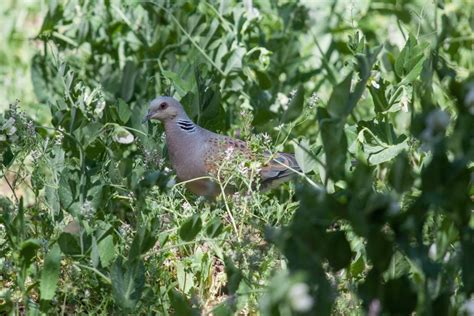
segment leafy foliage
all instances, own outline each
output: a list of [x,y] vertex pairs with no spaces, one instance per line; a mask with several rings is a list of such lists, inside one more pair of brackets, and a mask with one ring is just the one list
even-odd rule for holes
[[[19,110],[22,103],[14,102],[0,116],[0,171],[11,198],[0,197],[0,270],[1,276],[0,311],[8,313],[24,309],[30,312],[143,313],[187,315],[206,313],[220,315],[261,313],[265,315],[366,313],[377,314],[456,314],[472,310],[474,290],[474,228],[473,207],[474,71],[472,61],[472,3],[461,0],[431,3],[412,1],[320,2],[272,1],[136,1],[48,1],[31,66],[32,95],[24,98],[48,113],[32,117]],[[241,180],[242,192],[211,202],[192,196],[176,183],[168,164],[162,126],[141,124],[149,100],[158,95],[172,95],[181,100],[191,118],[203,127],[243,138],[257,151],[293,151],[304,173],[293,183],[268,193],[255,192],[251,184],[256,172],[255,165],[242,163],[232,168],[230,177]]]

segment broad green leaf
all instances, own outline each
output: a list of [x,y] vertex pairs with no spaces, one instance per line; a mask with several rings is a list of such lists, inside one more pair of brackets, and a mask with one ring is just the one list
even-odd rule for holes
[[130,245],[129,257],[129,261],[132,261],[140,259],[142,255],[143,255],[150,249],[155,245],[157,238],[157,233],[156,229],[157,225],[157,219],[151,223],[151,228],[145,225],[142,225],[138,228],[131,246]]
[[178,316],[195,316],[200,315],[200,313],[197,309],[193,309],[191,304],[184,294],[181,293],[173,288],[169,290],[168,295],[170,299],[171,303],[172,308],[173,307],[175,315]]
[[344,118],[350,113],[349,102],[350,95],[351,91],[350,92],[352,77],[352,72],[347,75],[345,79],[333,88],[333,91],[328,101],[327,110],[330,115],[335,118]]
[[35,239],[29,239],[25,241],[20,245],[20,259],[22,263],[22,264],[25,268],[29,267],[33,260],[36,255],[37,250],[41,247],[41,244],[39,240]]
[[59,278],[60,270],[61,257],[60,248],[58,244],[54,244],[46,256],[45,259],[40,281],[40,288],[41,300],[45,300],[49,301],[53,298],[57,287]]
[[131,312],[134,310],[141,297],[145,283],[145,268],[142,260],[135,260],[131,263],[130,261],[123,263],[121,259],[117,259],[113,265],[111,271],[112,293],[116,304],[121,307],[124,311]]
[[79,237],[69,233],[64,232],[59,235],[58,243],[62,252],[66,255],[76,255],[81,254],[81,248],[80,244]]
[[192,241],[202,229],[202,221],[199,215],[198,214],[194,214],[184,221],[179,230],[179,234],[181,239],[185,241]]
[[186,271],[185,272],[185,267],[183,263],[179,261],[180,262],[177,262],[176,270],[176,274],[178,282],[178,286],[181,291],[186,294],[187,293],[194,287],[193,274]]
[[412,82],[413,81],[418,78],[421,72],[423,67],[423,62],[424,64],[425,60],[426,59],[422,58],[417,62],[417,64],[413,66],[409,72],[404,76],[402,81],[401,81],[400,85],[405,85]]
[[307,173],[313,171],[317,166],[317,161],[312,157],[316,156],[311,152],[310,147],[309,140],[305,138],[299,143],[294,142],[295,157],[297,162],[303,173]]
[[369,157],[369,162],[371,165],[375,165],[391,160],[395,157],[402,151],[408,149],[408,145],[406,140],[403,142],[395,145],[391,145],[387,147],[376,153],[370,154]]
[[320,127],[321,136],[326,157],[326,163],[329,175],[332,179],[337,180],[343,177],[345,170],[345,165],[347,150],[347,139],[344,130],[344,123],[340,119],[334,118],[330,118],[325,109],[319,107],[318,112],[318,119]]
[[166,70],[163,70],[163,75],[169,80],[176,89],[178,92],[179,96],[184,96],[187,92],[191,90],[192,87],[190,83],[184,80],[183,79],[180,75],[174,72]]
[[409,162],[409,158],[406,152],[402,151],[397,157],[392,165],[390,169],[389,176],[389,181],[392,187],[400,194],[409,189],[413,183],[414,179],[412,169]]
[[59,199],[61,204],[63,208],[67,209],[74,201],[74,199],[69,182],[68,183],[70,171],[66,169],[64,169],[60,176],[58,192]]
[[92,236],[92,242],[90,256],[90,261],[93,267],[95,268],[99,267],[100,260],[99,256],[99,252],[97,244],[97,240],[95,236]]
[[114,244],[112,235],[109,235],[104,238],[98,243],[98,247],[101,264],[104,267],[108,267],[112,261],[115,256],[115,246]]
[[207,223],[206,231],[206,235],[211,238],[215,238],[220,235],[223,231],[224,230],[224,226],[221,220],[217,217],[216,217]]
[[135,82],[139,71],[135,62],[129,60],[126,63],[123,70],[122,77],[120,93],[122,99],[126,102],[130,101],[132,97],[134,92]]

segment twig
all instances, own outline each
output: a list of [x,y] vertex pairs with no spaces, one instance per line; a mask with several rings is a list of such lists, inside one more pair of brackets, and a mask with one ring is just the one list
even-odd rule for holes
[[13,187],[7,177],[5,173],[3,176],[7,184],[11,190],[15,199],[15,200],[18,205],[19,201],[19,200]]

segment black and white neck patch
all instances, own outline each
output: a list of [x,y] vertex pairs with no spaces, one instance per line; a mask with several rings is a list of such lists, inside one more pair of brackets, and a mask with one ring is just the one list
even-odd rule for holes
[[188,120],[179,119],[178,121],[177,119],[177,126],[181,128],[183,130],[189,133],[192,133],[196,131],[196,127],[192,121]]

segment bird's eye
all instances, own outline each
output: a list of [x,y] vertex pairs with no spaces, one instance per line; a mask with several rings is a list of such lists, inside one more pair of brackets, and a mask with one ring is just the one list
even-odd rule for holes
[[167,108],[168,106],[169,105],[165,102],[161,103],[159,106],[160,110],[163,110]]

